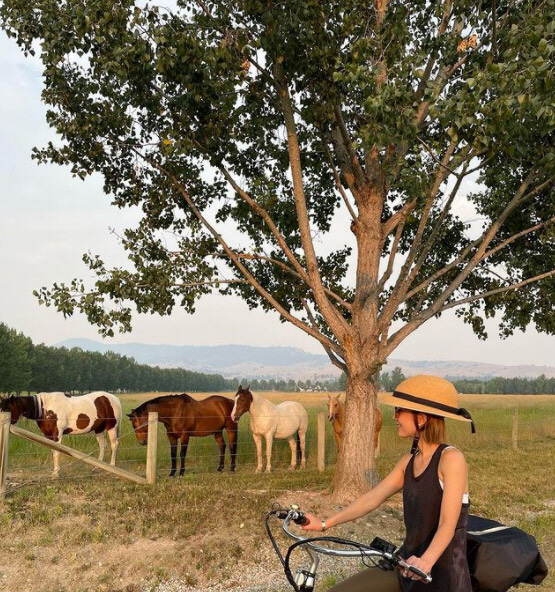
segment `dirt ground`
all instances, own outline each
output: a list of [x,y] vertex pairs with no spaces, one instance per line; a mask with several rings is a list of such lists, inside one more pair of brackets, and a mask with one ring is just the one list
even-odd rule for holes
[[[9,542],[9,533],[5,532],[0,548],[0,590],[8,592],[190,592],[232,590],[239,592],[284,591],[290,589],[277,558],[264,531],[263,516],[256,517],[257,528],[242,528],[232,521],[219,523],[217,528],[210,528],[182,540],[167,538],[142,538],[126,544],[116,543],[110,541],[86,542],[71,548],[56,542],[54,533],[46,533],[40,525],[26,530],[26,541]],[[398,543],[402,535],[400,500],[393,500],[372,515],[353,523],[333,529],[332,534],[369,542],[376,535]],[[331,501],[329,494],[309,491],[290,491],[278,497],[275,501],[287,508],[292,502],[323,516],[330,515],[339,509]],[[341,566],[325,558],[319,571],[321,581],[326,579],[326,574],[358,570],[359,561],[340,561]],[[260,493],[268,493],[262,491],[246,491],[245,495],[256,497]],[[316,589],[325,590],[325,583]],[[284,536],[280,541],[286,549]],[[299,552],[299,560],[305,557]],[[64,519],[60,517],[60,528]]]

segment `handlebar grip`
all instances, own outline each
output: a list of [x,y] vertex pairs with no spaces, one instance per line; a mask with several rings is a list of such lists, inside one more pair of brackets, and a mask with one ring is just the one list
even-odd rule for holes
[[411,565],[408,566],[409,571],[410,571],[422,578],[428,583],[429,583],[433,580],[432,579],[430,575],[415,567]]
[[308,520],[307,519],[304,513],[299,511],[294,511],[292,514],[292,521],[296,524],[301,526],[306,524]]

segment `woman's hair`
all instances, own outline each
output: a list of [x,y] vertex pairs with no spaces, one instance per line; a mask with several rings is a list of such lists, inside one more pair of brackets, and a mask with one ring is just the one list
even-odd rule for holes
[[442,444],[446,442],[445,427],[445,419],[441,417],[428,414],[425,414],[427,418],[425,426],[420,433],[420,438],[425,442],[432,444]]

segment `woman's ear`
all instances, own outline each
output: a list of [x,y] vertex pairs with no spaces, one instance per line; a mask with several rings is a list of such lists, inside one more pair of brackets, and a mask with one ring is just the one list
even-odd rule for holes
[[419,429],[420,430],[424,429],[426,426],[428,419],[427,415],[422,413],[418,413],[417,416],[417,421]]

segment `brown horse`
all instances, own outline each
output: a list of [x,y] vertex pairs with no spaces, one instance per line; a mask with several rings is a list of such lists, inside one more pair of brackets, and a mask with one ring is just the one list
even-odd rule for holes
[[180,456],[181,460],[179,476],[183,475],[185,471],[185,462],[188,444],[190,437],[202,437],[213,435],[220,449],[219,472],[223,471],[226,445],[222,432],[227,431],[230,448],[231,465],[230,470],[235,470],[237,448],[238,424],[230,418],[234,401],[225,397],[214,395],[200,401],[194,399],[186,394],[157,397],[146,402],[131,411],[128,415],[132,423],[138,441],[143,445],[147,443],[148,433],[148,412],[158,412],[158,420],[165,426],[170,444],[171,460],[171,470],[169,476],[173,477],[176,472],[176,459],[178,438],[181,442]]
[[[328,409],[328,420],[331,421],[334,431],[334,436],[338,450],[339,452],[341,446],[344,423],[344,405],[339,395],[328,395],[328,401],[327,405]],[[376,421],[374,437],[375,456],[378,458],[380,446],[380,439],[379,437],[383,421],[383,415],[379,408],[376,408]]]

